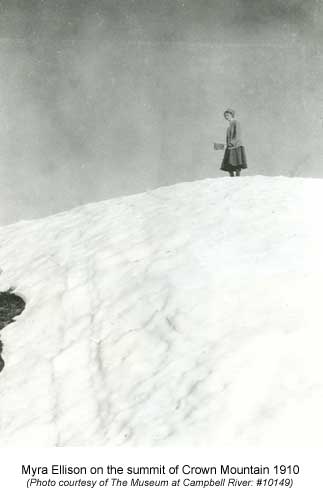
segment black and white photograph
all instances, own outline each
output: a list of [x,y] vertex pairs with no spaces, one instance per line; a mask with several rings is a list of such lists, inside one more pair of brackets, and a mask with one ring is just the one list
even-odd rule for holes
[[323,216],[323,2],[313,0],[1,0],[0,9],[0,446],[3,454],[9,448],[124,447],[135,448],[322,447],[323,395],[322,348]]

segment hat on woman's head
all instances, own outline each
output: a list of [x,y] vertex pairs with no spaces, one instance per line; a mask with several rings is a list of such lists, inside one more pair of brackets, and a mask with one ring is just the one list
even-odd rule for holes
[[233,109],[229,108],[228,108],[224,111],[224,115],[227,113],[231,114],[233,118],[235,115],[235,111]]

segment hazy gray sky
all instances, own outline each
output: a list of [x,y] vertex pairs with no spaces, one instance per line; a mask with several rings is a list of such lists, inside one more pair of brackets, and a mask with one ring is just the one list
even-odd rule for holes
[[219,170],[222,153],[212,151],[212,142],[224,140],[226,125],[223,119],[223,109],[228,106],[235,108],[242,125],[249,164],[248,174],[315,176],[322,177],[323,140],[323,99],[321,89],[323,73],[322,41],[323,12],[322,2],[313,0],[68,0],[9,0],[0,2],[0,58],[2,71],[0,77],[0,178],[2,187],[0,224],[43,216],[89,202],[146,190],[165,184],[223,175]]

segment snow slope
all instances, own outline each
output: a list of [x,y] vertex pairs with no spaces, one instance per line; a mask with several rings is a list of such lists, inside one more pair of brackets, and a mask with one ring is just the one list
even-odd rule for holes
[[322,236],[323,180],[255,177],[225,178],[176,185],[137,195],[89,205],[40,220],[23,222],[0,229],[0,291],[12,286],[26,301],[26,311],[0,333],[4,346],[3,355],[6,365],[0,376],[0,445],[5,446],[84,446],[127,445],[132,446],[323,445],[321,424],[323,420],[322,327],[323,240]]

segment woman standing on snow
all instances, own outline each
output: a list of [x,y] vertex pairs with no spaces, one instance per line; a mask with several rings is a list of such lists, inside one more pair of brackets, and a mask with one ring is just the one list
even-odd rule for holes
[[[224,117],[229,123],[229,127],[227,128],[226,139],[226,147],[223,160],[221,166],[221,170],[229,172],[230,176],[240,176],[241,169],[247,169],[247,162],[245,150],[241,138],[241,130],[240,123],[234,119],[235,115],[235,111],[229,108],[224,111]],[[216,143],[214,145],[215,149],[223,149],[225,145],[221,145]]]

